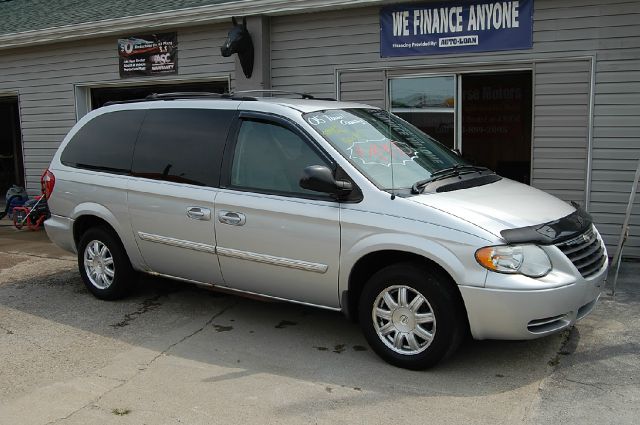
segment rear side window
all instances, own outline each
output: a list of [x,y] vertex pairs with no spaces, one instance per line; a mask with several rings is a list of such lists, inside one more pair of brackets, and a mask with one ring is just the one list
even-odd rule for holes
[[231,110],[189,109],[157,109],[148,111],[136,145],[133,164],[133,175],[146,178],[213,187],[218,186],[223,151],[228,131],[235,113]]
[[61,155],[61,162],[68,166],[117,173],[128,174],[131,170],[131,165],[135,141],[146,111],[138,110],[107,112],[96,117],[84,125],[73,137],[67,145]]

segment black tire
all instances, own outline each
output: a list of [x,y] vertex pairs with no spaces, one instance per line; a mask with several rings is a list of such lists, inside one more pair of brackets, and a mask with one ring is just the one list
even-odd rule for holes
[[[422,370],[433,366],[456,350],[463,338],[466,327],[466,316],[455,288],[445,275],[421,265],[412,263],[400,263],[382,268],[370,278],[364,288],[359,301],[359,320],[365,337],[374,351],[387,362],[398,367],[414,370]],[[419,294],[425,299],[415,311],[416,315],[412,315],[408,306]],[[381,296],[385,292],[399,303],[394,310]],[[390,319],[379,317],[374,318],[373,310],[379,306],[385,315],[390,312]],[[404,307],[400,300],[400,288],[405,288]],[[429,314],[433,314],[433,322],[417,323],[427,319]],[[421,336],[432,334],[432,339]],[[413,347],[408,339],[412,339]],[[397,340],[395,334],[400,334]]]
[[[136,275],[132,267],[126,252],[117,236],[109,229],[102,227],[95,227],[88,230],[81,236],[78,248],[78,265],[80,274],[86,287],[95,297],[105,300],[115,300],[124,297],[134,284]],[[112,274],[111,282],[102,281],[95,276],[89,276],[85,264],[85,252],[89,244],[95,247],[94,242],[99,246],[105,246],[110,254],[101,266],[101,270],[109,269]],[[111,257],[112,263],[107,259]],[[106,271],[103,275],[107,276]],[[105,264],[109,261],[109,265]]]

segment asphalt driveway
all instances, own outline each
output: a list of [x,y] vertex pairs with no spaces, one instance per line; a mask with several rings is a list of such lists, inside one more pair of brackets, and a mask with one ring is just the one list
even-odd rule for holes
[[106,302],[95,299],[85,289],[76,270],[75,258],[49,244],[43,232],[18,231],[0,226],[0,424],[172,423],[202,424],[399,423],[636,423],[640,413],[640,296],[637,264],[626,263],[617,298],[605,297],[593,313],[570,332],[528,342],[470,341],[450,360],[427,372],[410,372],[387,365],[369,349],[357,326],[337,313],[277,302],[263,302],[151,277],[141,278],[133,295],[123,301]]

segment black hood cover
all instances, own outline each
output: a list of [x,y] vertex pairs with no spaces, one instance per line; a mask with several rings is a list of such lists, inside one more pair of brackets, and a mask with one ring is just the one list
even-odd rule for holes
[[508,244],[527,243],[533,243],[543,245],[550,245],[560,243],[586,231],[592,224],[592,218],[586,211],[576,204],[573,205],[577,209],[571,214],[560,219],[537,225],[511,229],[501,230],[501,235]]

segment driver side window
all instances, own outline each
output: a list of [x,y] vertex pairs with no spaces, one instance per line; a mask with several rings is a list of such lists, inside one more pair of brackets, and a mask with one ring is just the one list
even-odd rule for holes
[[259,192],[264,192],[289,195],[322,196],[320,193],[301,188],[299,182],[305,167],[312,165],[331,165],[303,139],[295,133],[288,129],[279,125],[262,121],[244,120],[238,133],[231,173],[231,186],[246,189],[252,189]]

